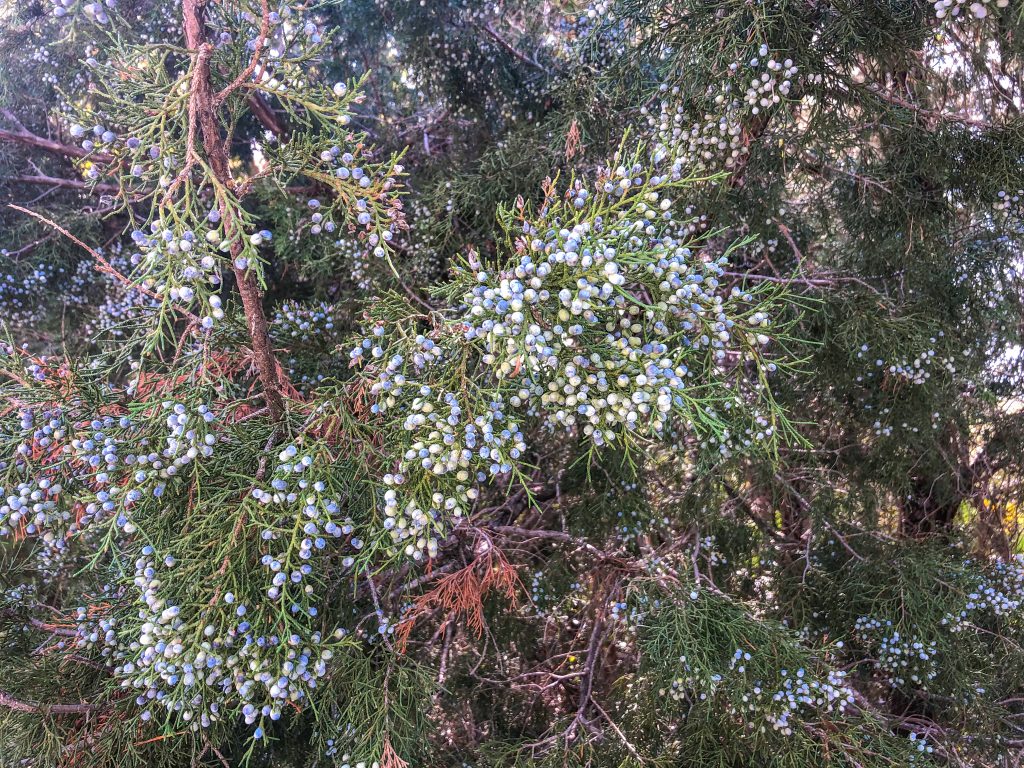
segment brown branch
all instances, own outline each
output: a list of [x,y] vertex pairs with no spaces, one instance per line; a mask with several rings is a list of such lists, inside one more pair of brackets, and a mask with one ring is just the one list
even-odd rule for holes
[[721,483],[723,488],[731,499],[736,502],[736,505],[753,524],[766,536],[778,542],[784,541],[784,537],[772,528],[763,520],[758,515],[750,502],[739,493],[729,482],[722,480]]
[[[239,267],[237,259],[243,248],[241,239],[244,235],[234,217],[232,208],[223,194],[218,194],[218,203],[225,234],[232,242],[230,254],[253,351],[253,358],[270,414],[275,421],[284,415],[284,401],[280,367],[272,349],[267,320],[262,304],[262,295],[254,273]],[[210,61],[214,48],[204,37],[204,26],[202,16],[205,0],[183,0],[183,12],[186,42],[195,57],[190,104],[190,109],[194,106],[203,144],[214,179],[223,189],[233,189],[234,183],[230,173],[228,149],[218,126],[216,111],[218,99],[230,92],[232,85],[215,97],[211,84]],[[261,27],[261,36],[257,43],[257,55],[266,36]],[[263,2],[264,12],[268,6]]]
[[69,637],[77,637],[78,633],[75,629],[68,627],[63,627],[47,623],[35,618],[31,618],[30,623],[33,627],[50,633],[54,635]]
[[726,182],[728,188],[733,189],[742,187],[745,183],[745,174],[752,157],[749,146],[766,132],[774,112],[770,109],[764,109],[742,128],[742,137],[744,144],[745,152],[739,156],[731,169]]
[[847,176],[860,184],[863,188],[870,187],[877,189],[886,194],[892,194],[891,190],[883,183],[857,172],[839,167],[827,165],[807,155],[807,160],[802,162],[801,167],[813,175],[826,179],[835,174]]
[[56,232],[48,232],[45,236],[28,243],[13,251],[9,251],[5,254],[6,258],[15,260],[32,251],[36,248],[48,242],[56,237]]
[[604,628],[604,618],[603,609],[598,607],[595,614],[593,627],[589,639],[584,666],[581,677],[577,710],[573,719],[564,734],[567,743],[572,739],[576,732],[578,725],[582,725],[589,730],[592,726],[586,716],[587,709],[592,700],[593,685],[598,653],[602,640]]
[[600,549],[583,539],[561,531],[529,528],[507,525],[485,525],[486,529],[500,535],[518,537],[528,539],[547,539],[573,545],[574,547],[581,548],[602,560],[608,560],[615,559],[615,556]]
[[602,707],[598,703],[595,699],[590,701],[598,712],[605,720],[619,737],[621,741],[628,751],[638,763],[643,764],[647,762],[640,754],[635,747]]
[[264,128],[268,130],[279,138],[285,135],[285,127],[270,105],[265,101],[259,93],[252,93],[248,99],[248,104],[253,114]]
[[0,129],[0,141],[22,144],[69,157],[81,159],[86,158],[99,163],[110,163],[114,158],[107,153],[90,152],[79,146],[65,144],[45,138],[24,130],[12,131]]
[[34,714],[87,714],[101,709],[103,705],[87,703],[63,703],[53,704],[36,702],[19,699],[6,692],[0,690],[0,706],[19,712]]
[[[268,0],[261,0],[261,22],[252,57],[247,67],[228,85],[215,96],[215,104],[219,105],[229,95],[236,90],[252,76],[258,65],[269,34],[270,16]],[[205,4],[205,0],[193,4],[199,9]],[[188,47],[192,48],[196,47],[190,42]]]
[[789,228],[781,222],[776,221],[777,227],[787,241],[798,260],[799,265],[804,262],[804,256],[801,250],[795,241]]
[[833,288],[842,283],[856,283],[879,295],[878,290],[863,280],[851,275],[831,275],[814,278],[808,277],[796,277],[785,278],[753,273],[743,273],[727,271],[720,273],[725,276],[773,283],[783,285],[801,285],[820,288]]
[[920,116],[941,122],[956,123],[972,127],[992,128],[992,124],[987,120],[975,118],[924,108],[899,96],[876,87],[867,87],[866,91],[882,101],[908,110]]
[[4,108],[6,109],[0,109],[0,114],[15,125],[15,127],[19,132],[28,133],[27,129],[17,116],[11,110]]

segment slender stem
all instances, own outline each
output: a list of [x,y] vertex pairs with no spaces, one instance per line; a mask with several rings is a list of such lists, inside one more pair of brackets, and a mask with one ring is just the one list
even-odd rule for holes
[[475,27],[482,30],[503,49],[518,60],[530,66],[537,68],[546,74],[550,74],[546,68],[533,58],[528,57],[501,36],[488,22],[482,25],[474,24]]
[[34,714],[40,713],[61,714],[82,714],[89,713],[101,708],[100,704],[80,703],[70,703],[50,704],[18,699],[4,691],[0,691],[0,705],[15,711]]
[[[97,264],[97,271],[111,276],[126,286],[137,290],[157,302],[164,302],[164,296],[153,291],[143,285],[134,282],[120,272],[97,250],[93,248],[50,219],[19,205],[9,204],[9,208],[26,214],[46,224],[85,250],[93,257]],[[195,324],[199,324],[199,318],[185,308],[178,305],[172,304],[175,309],[191,322]]]
[[8,177],[4,180],[18,183],[45,186],[67,188],[102,194],[117,194],[121,191],[120,187],[114,184],[91,184],[87,181],[42,175],[19,175]]

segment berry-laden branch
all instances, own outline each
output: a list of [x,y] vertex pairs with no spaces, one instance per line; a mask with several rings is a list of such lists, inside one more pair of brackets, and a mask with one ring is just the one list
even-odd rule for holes
[[[184,0],[183,14],[186,43],[195,56],[192,77],[189,110],[198,124],[213,179],[218,188],[217,200],[225,235],[232,243],[230,250],[232,265],[242,303],[248,331],[252,343],[253,357],[271,417],[276,421],[284,415],[284,403],[281,368],[273,352],[267,320],[262,304],[262,295],[255,273],[240,265],[239,258],[243,248],[242,239],[243,234],[225,195],[234,187],[229,167],[228,147],[217,123],[216,107],[218,98],[213,92],[211,83],[210,62],[214,48],[205,38],[203,19],[204,2],[200,0]],[[262,11],[267,14],[266,3]]]

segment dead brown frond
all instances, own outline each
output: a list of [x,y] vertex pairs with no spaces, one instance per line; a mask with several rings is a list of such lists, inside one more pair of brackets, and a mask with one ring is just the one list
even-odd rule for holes
[[565,153],[566,160],[572,160],[579,152],[582,148],[581,134],[578,123],[574,117],[566,136]]
[[392,746],[389,738],[385,737],[384,743],[379,763],[381,768],[408,768],[408,763],[401,758]]
[[479,636],[483,634],[485,623],[483,609],[483,599],[489,592],[496,591],[504,595],[515,607],[517,600],[517,589],[522,586],[516,567],[509,563],[503,553],[488,540],[482,542],[475,559],[462,569],[440,577],[432,588],[417,598],[408,614],[398,626],[395,634],[397,647],[404,652],[410,634],[417,620],[435,608],[442,608],[446,615],[464,616],[468,627]]

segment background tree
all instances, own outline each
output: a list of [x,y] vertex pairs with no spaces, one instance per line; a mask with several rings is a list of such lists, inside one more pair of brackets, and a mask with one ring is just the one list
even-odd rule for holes
[[590,765],[1014,765],[1024,745],[1021,657],[1024,570],[1018,559],[1022,416],[1021,96],[1024,12],[1006,2],[690,2],[342,2],[278,7],[264,2],[7,4],[0,57],[0,195],[4,196],[0,440],[0,579],[0,740],[3,765]]

